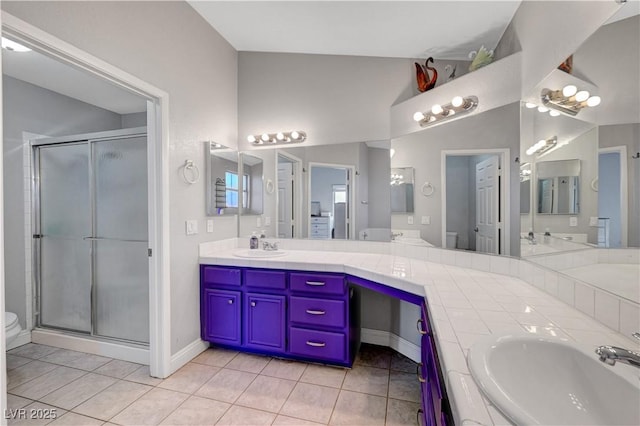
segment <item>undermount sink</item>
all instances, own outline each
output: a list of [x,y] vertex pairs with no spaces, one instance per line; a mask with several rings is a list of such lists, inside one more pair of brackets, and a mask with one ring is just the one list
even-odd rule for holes
[[273,250],[251,249],[241,249],[233,252],[234,256],[246,258],[269,258],[282,256],[287,254],[287,251],[277,250]]
[[471,375],[494,406],[516,424],[640,425],[640,369],[618,363],[612,367],[600,361],[595,353],[564,340],[535,336],[511,335],[507,336],[488,336],[471,347],[468,354],[468,362]]

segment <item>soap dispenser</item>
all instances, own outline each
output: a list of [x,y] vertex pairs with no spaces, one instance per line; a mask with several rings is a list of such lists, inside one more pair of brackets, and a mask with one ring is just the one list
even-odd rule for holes
[[250,249],[258,249],[259,245],[259,241],[255,231],[252,234],[251,238],[250,236]]

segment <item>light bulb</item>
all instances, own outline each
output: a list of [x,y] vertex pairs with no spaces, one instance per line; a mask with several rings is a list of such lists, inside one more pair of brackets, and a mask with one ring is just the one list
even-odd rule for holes
[[452,106],[457,107],[463,106],[464,100],[461,96],[457,96],[453,98],[451,102]]
[[394,158],[393,157],[395,154],[395,149],[391,148],[390,151],[390,158]]
[[560,115],[560,113],[558,111],[554,110],[550,110],[549,112],[550,116],[551,116],[555,117]]
[[247,137],[247,141],[250,143],[255,143],[257,141],[255,136],[254,135],[250,135]]
[[592,96],[588,98],[586,102],[589,107],[594,107],[600,104],[601,100],[602,99],[598,96]]
[[444,111],[443,110],[441,106],[442,105],[436,104],[432,106],[431,111],[434,115],[440,114]]
[[267,133],[263,133],[261,137],[261,140],[264,142],[268,142],[270,139],[269,135]]
[[218,149],[223,147],[222,146],[222,145],[218,143],[214,143],[213,147]]
[[538,109],[539,112],[544,113],[550,110],[548,108],[543,106],[539,106]]
[[589,97],[590,95],[588,91],[584,90],[583,91],[577,92],[575,95],[575,99],[577,102],[581,102],[586,101]]
[[531,109],[536,107],[537,105],[533,103],[529,102],[526,102],[525,105],[526,108]]
[[5,38],[6,37],[2,37],[1,42],[1,46],[5,49],[10,51],[19,52],[27,52],[31,51],[31,49],[16,42]]
[[278,132],[276,135],[276,139],[279,141],[283,141],[285,138],[284,134],[282,132]]
[[292,131],[291,133],[291,137],[293,140],[297,140],[301,137],[300,136],[299,132],[295,131]]
[[577,90],[577,87],[574,85],[566,85],[562,90],[562,92],[563,96],[568,97],[570,97],[576,94]]
[[530,156],[534,153],[535,153],[536,149],[535,146],[531,146],[528,150],[527,148],[526,154]]
[[425,113],[419,112],[415,112],[413,116],[414,121],[418,122],[422,121],[426,118],[424,114]]

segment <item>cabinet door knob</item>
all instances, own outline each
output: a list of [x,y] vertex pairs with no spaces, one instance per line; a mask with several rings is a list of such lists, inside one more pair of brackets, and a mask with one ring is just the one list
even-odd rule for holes
[[256,302],[254,301],[253,301],[249,304],[253,307],[257,306],[256,305]]
[[428,334],[427,333],[422,326],[423,323],[424,325],[424,320],[422,319],[418,319],[417,324],[417,328],[420,334],[424,335]]
[[228,302],[228,304],[233,304],[233,299],[229,299]]
[[424,364],[421,362],[417,364],[416,369],[416,373],[419,382],[424,383],[427,381],[425,380],[427,379],[423,378],[421,369]]
[[317,347],[325,347],[326,345],[326,343],[322,342],[318,342],[306,341],[306,343],[308,346]]

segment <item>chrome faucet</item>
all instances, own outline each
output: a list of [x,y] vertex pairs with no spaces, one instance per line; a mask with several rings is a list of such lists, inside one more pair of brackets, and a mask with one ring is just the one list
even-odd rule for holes
[[397,233],[393,233],[392,231],[391,238],[393,240],[395,240],[397,237],[402,236],[403,236],[403,233],[401,232]]
[[270,243],[267,241],[263,241],[262,246],[263,244],[263,250],[268,251],[277,251],[278,249],[278,242]]
[[[599,360],[609,365],[614,365],[618,361],[640,368],[640,353],[638,352],[614,346],[599,346],[594,352],[599,356]],[[640,340],[640,333],[633,333],[633,337]]]
[[524,239],[527,239],[529,242],[529,244],[533,245],[537,244],[536,237],[535,239],[535,235],[531,230],[526,238],[525,236]]

